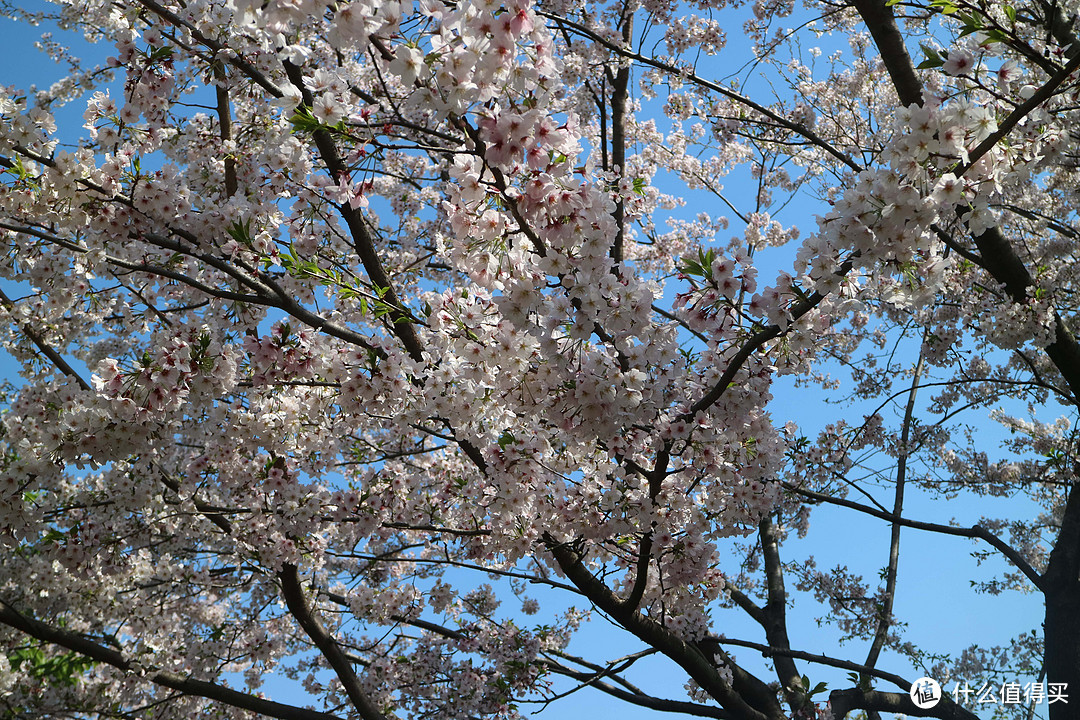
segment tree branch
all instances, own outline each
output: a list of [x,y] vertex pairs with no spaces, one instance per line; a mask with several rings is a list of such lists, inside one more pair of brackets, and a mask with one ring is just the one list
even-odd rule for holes
[[897,713],[919,717],[933,717],[942,720],[979,720],[976,715],[958,705],[947,696],[943,697],[940,703],[932,708],[924,709],[917,708],[908,693],[892,693],[855,688],[832,691],[829,701],[833,720],[842,720],[851,711],[856,709]]
[[[724,372],[708,392],[679,418],[691,422],[697,413],[708,408],[720,399],[742,366],[756,350],[767,342],[785,333],[778,325],[771,325],[755,333],[739,350],[729,362]],[[816,291],[791,307],[789,311],[791,319],[788,328],[820,304],[827,297]],[[844,276],[854,267],[850,258],[842,263],[836,274]]]
[[906,107],[912,105],[923,105],[922,87],[896,22],[892,7],[886,4],[885,0],[854,0],[854,5],[870,32],[902,105]]
[[892,613],[895,599],[898,569],[901,528],[900,520],[903,508],[909,453],[908,449],[917,393],[924,365],[924,353],[921,346],[908,395],[903,422],[897,464],[894,494],[894,504],[892,513],[898,520],[892,523],[890,538],[889,555],[886,572],[886,585],[883,605],[879,611],[877,627],[865,663],[868,667],[874,667],[884,646],[888,630],[892,623]]
[[[394,289],[379,256],[373,240],[360,213],[347,203],[335,206],[348,227],[358,256],[373,286],[384,292],[382,299],[390,309],[387,316],[390,330],[401,342],[412,359],[418,362],[423,362],[423,350],[414,326],[415,319],[405,309]],[[325,166],[333,179],[341,183],[348,175],[330,133],[320,129],[312,133],[313,139]],[[287,60],[283,62],[288,78],[300,92],[305,104],[312,107],[314,99],[307,87],[299,67]]]
[[[224,65],[219,62],[214,65],[215,88],[217,105],[216,109],[219,121],[220,135],[221,140],[226,143],[232,140],[232,133],[231,104]],[[238,189],[235,157],[228,153],[224,159],[224,177],[227,197],[235,195]]]
[[[657,622],[624,605],[607,586],[595,577],[583,564],[581,554],[568,543],[560,543],[545,532],[544,541],[562,571],[594,605],[648,645],[655,648],[673,660],[689,674],[702,689],[714,698],[738,720],[781,720],[785,715],[771,690],[763,683],[732,662],[729,666],[734,676],[733,685],[728,685],[720,676],[715,665],[701,648],[682,639]],[[743,695],[753,698],[752,705]]]
[[901,688],[909,688],[911,684],[900,676],[858,663],[837,659],[821,654],[816,654],[804,651],[781,648],[743,640],[728,638],[709,638],[707,642],[712,642],[718,645],[730,645],[752,649],[760,651],[763,657],[772,658],[783,656],[804,660],[816,664],[849,670],[884,680],[892,683]]
[[1018,106],[998,125],[998,129],[968,153],[968,159],[957,164],[953,170],[957,178],[961,176],[1010,133],[1014,127],[1037,107],[1056,93],[1058,89],[1080,66],[1080,53],[1076,53],[1069,62],[1026,100]]
[[[28,323],[22,323],[19,328],[49,360],[58,369],[65,375],[73,379],[81,389],[88,392],[92,390],[90,386],[55,349],[45,342],[41,335],[34,330]],[[14,304],[0,288],[0,307],[13,315]]]
[[756,111],[776,124],[802,137],[857,172],[864,168],[849,156],[834,147],[811,130],[780,115],[758,103],[717,83],[704,79],[688,69],[678,67],[620,46],[603,37],[582,25],[563,17],[547,12],[536,13],[547,18],[561,27],[567,27],[596,44],[625,58],[676,76],[716,93]]
[[[217,54],[229,49],[225,45],[203,35],[196,26],[167,9],[154,0],[136,0],[144,7],[174,26],[186,28],[195,40]],[[275,98],[279,98],[284,95],[279,88],[267,79],[265,75],[235,52],[224,53],[228,63],[240,70],[247,77],[264,89]]]
[[714,718],[718,720],[733,720],[736,716],[720,708],[683,701],[666,699],[644,694],[637,694],[603,681],[600,674],[577,671],[561,666],[554,666],[548,665],[551,671],[578,681],[584,686],[593,687],[611,696],[628,703],[660,712],[679,713],[700,717]]
[[278,575],[282,590],[282,595],[290,612],[329,663],[346,692],[351,702],[364,720],[388,720],[392,717],[385,714],[376,707],[364,691],[354,670],[352,662],[317,617],[300,583],[297,566],[287,562]]
[[[626,108],[630,75],[629,63],[621,62],[612,80],[612,97],[611,101],[612,117],[612,128],[611,139],[613,164],[621,178],[626,176],[626,145],[625,130]],[[623,247],[625,236],[624,201],[619,199],[613,214],[617,229],[617,234],[610,252],[615,264],[622,262],[624,253]],[[628,45],[633,35],[633,12],[624,6],[624,17],[621,24],[623,43]]]
[[975,525],[968,528],[949,526],[897,517],[893,514],[847,500],[785,484],[785,488],[800,495],[818,501],[846,507],[903,526],[942,534],[983,540],[999,551],[1039,589],[1043,590],[1043,579],[1033,567],[1014,549],[980,525]]
[[[765,516],[759,524],[759,533],[766,579],[767,601],[763,609],[764,626],[766,637],[771,646],[784,650],[790,650],[790,641],[786,626],[786,608],[787,598],[779,549],[779,539],[777,530],[770,516]],[[802,709],[806,701],[805,693],[801,689],[801,676],[790,654],[780,653],[774,657],[775,671],[793,712]]]
[[[147,681],[176,691],[185,695],[200,697],[269,717],[285,720],[340,720],[336,715],[279,703],[237,691],[215,683],[187,678],[174,673],[149,671],[142,677]],[[137,673],[129,660],[125,659],[120,651],[99,644],[82,635],[56,628],[22,614],[0,599],[0,622],[38,640],[59,646],[102,664],[107,664],[133,676]]]

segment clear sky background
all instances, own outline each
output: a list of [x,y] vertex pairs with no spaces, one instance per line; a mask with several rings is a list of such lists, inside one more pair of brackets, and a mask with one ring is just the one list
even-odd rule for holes
[[[1011,592],[995,597],[974,595],[969,581],[990,579],[1004,564],[995,558],[978,568],[968,550],[986,550],[967,540],[904,530],[895,614],[909,624],[905,636],[929,652],[957,652],[971,643],[1003,644],[1020,632],[1038,628],[1042,617],[1041,597]],[[887,562],[889,529],[883,522],[824,507],[815,510],[807,539],[786,544],[785,557],[794,559],[812,551],[822,569],[845,565],[871,579]],[[0,85],[47,86],[63,72],[32,46],[44,28],[33,29],[0,18]],[[816,391],[793,389],[788,381],[780,378],[774,392],[777,398],[770,410],[778,424],[794,419],[809,436],[837,417],[859,417],[856,413],[824,405],[826,398]],[[799,597],[789,626],[793,647],[810,652],[832,654],[862,662],[867,648],[854,643],[836,654],[836,631],[819,626],[815,619],[827,609]],[[924,520],[947,523],[954,517],[969,526],[982,515],[1006,514],[997,510],[1006,502],[1012,516],[1025,512],[1022,500],[939,502],[913,492],[909,499],[906,514]],[[587,688],[535,716],[543,718],[620,718],[642,720],[661,716],[656,712],[629,707]],[[637,641],[598,618],[586,625],[568,650],[577,654],[594,657],[600,647],[609,658],[641,649]],[[681,699],[684,674],[664,661],[644,661],[633,677],[647,687],[666,688],[659,694]],[[716,629],[729,636],[764,641],[739,612],[718,612]],[[809,231],[818,208],[799,201],[788,207],[780,218]],[[979,423],[980,443],[991,456],[1005,433],[988,419],[974,416],[968,421]],[[69,137],[81,135],[83,103],[77,102],[57,116],[62,133]],[[284,702],[307,702],[293,684],[273,680],[264,689],[269,695]],[[800,663],[813,682],[824,679],[831,687],[846,686],[845,673]],[[56,39],[74,42],[100,61],[112,52],[109,48],[91,48],[70,33],[55,32]],[[906,664],[885,658],[879,666],[914,679],[918,675]],[[7,355],[0,351],[0,376],[16,381],[18,369]],[[738,651],[737,657],[752,670],[761,665],[752,651]],[[891,496],[878,499],[891,507]],[[735,220],[731,233],[741,232]],[[662,187],[666,192],[678,192],[674,187]],[[769,280],[771,275],[763,270],[762,279]],[[984,678],[966,678],[973,683]],[[732,31],[733,43],[739,33]]]

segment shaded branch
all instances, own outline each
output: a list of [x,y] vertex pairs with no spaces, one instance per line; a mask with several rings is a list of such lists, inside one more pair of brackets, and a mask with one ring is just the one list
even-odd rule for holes
[[[816,291],[791,307],[789,313],[791,320],[786,330],[777,325],[772,325],[758,331],[744,344],[729,362],[724,372],[708,392],[679,418],[688,422],[693,420],[697,413],[708,408],[717,402],[730,385],[743,365],[755,351],[769,341],[782,335],[801,318],[819,305],[827,297]],[[848,259],[835,271],[837,275],[844,276],[853,268],[852,260]]]
[[[73,379],[82,390],[90,392],[92,388],[70,364],[54,349],[44,340],[42,336],[26,322],[18,326],[22,333],[33,342],[36,347],[46,356],[51,363],[65,375]],[[0,288],[0,307],[13,315],[14,304]]]
[[1018,106],[1003,120],[998,125],[998,129],[968,153],[967,160],[957,164],[953,170],[957,178],[961,176],[1010,133],[1014,127],[1037,107],[1056,93],[1058,89],[1080,66],[1080,53],[1074,55],[1066,65],[1054,75],[1025,101]]
[[154,0],[137,0],[143,7],[175,26],[187,29],[195,40],[217,54],[221,53],[228,63],[238,69],[247,77],[260,86],[275,98],[281,98],[284,94],[277,86],[267,79],[265,75],[235,52],[221,52],[230,50],[225,45],[205,36],[197,27],[166,8]]
[[547,667],[553,672],[580,681],[582,687],[593,687],[611,696],[628,703],[660,712],[679,713],[700,717],[715,718],[719,720],[733,720],[736,716],[722,709],[685,701],[666,699],[644,694],[637,694],[603,681],[598,673],[590,673],[573,670],[565,667],[548,664]]
[[[219,123],[221,140],[226,143],[232,140],[231,102],[227,85],[227,78],[224,66],[217,62],[214,66],[216,101],[216,107]],[[226,194],[230,197],[237,193],[238,187],[235,157],[228,153],[224,159],[224,174]]]
[[[285,720],[340,720],[336,715],[279,703],[237,691],[215,683],[188,678],[174,673],[150,670],[141,676],[147,681],[189,696],[200,697],[269,717]],[[118,650],[101,645],[82,635],[56,628],[22,614],[0,599],[0,622],[38,640],[59,646],[102,664],[107,664],[133,676],[138,670]]]
[[733,682],[730,686],[721,678],[712,660],[701,647],[683,640],[659,623],[624,605],[607,586],[593,575],[583,564],[581,553],[570,544],[559,542],[545,532],[544,541],[562,571],[594,605],[648,645],[655,648],[674,661],[688,673],[702,689],[715,699],[738,720],[779,720],[785,716],[771,689],[766,685],[733,663],[728,666],[733,676]]
[[[629,63],[621,62],[612,79],[612,97],[611,101],[612,121],[611,143],[612,147],[612,162],[620,177],[624,177],[626,172],[626,142],[625,131],[626,109],[630,76]],[[618,199],[613,215],[617,230],[611,252],[612,259],[617,264],[622,262],[624,253],[623,249],[625,234],[624,200]],[[628,12],[629,8],[624,8],[625,17],[621,21],[622,39],[624,44],[629,44],[633,34],[633,12]]]
[[[405,309],[394,289],[380,258],[373,239],[366,226],[360,212],[346,203],[335,206],[348,227],[358,256],[373,286],[384,293],[381,299],[391,309],[387,316],[390,330],[401,342],[412,359],[423,362],[423,350],[414,326],[414,318]],[[341,159],[333,139],[327,131],[320,129],[311,133],[319,154],[332,178],[340,183],[347,175],[345,166]],[[290,81],[300,92],[306,106],[313,106],[314,99],[299,68],[289,61],[284,61],[284,66]]]
[[[779,538],[777,529],[770,516],[765,516],[759,524],[759,535],[766,578],[767,600],[762,613],[766,637],[771,645],[785,651],[791,648],[786,626],[786,610],[787,596],[783,576],[783,569],[779,552]],[[782,653],[774,657],[775,670],[792,709],[796,711],[802,708],[806,700],[805,694],[801,689],[801,676],[790,654]]]
[[834,720],[842,720],[851,710],[862,710],[898,713],[918,717],[933,717],[942,720],[979,720],[976,715],[953,702],[948,696],[943,697],[940,703],[932,708],[924,709],[917,708],[908,693],[893,693],[855,688],[833,691],[830,695],[829,702]]
[[886,570],[886,584],[883,605],[879,610],[877,626],[865,664],[870,667],[875,666],[885,643],[888,630],[892,623],[892,613],[895,599],[898,569],[900,539],[902,526],[899,521],[903,510],[909,452],[910,434],[914,416],[916,398],[924,366],[925,355],[923,349],[926,345],[921,345],[908,395],[901,434],[895,481],[893,515],[897,520],[892,523],[890,536],[889,557]]
[[822,654],[818,654],[786,648],[781,648],[738,639],[712,637],[707,641],[721,645],[729,645],[757,650],[766,658],[787,657],[804,660],[816,664],[848,670],[875,677],[892,683],[901,688],[909,688],[911,683],[900,676],[858,663],[833,658]]
[[364,720],[387,720],[391,717],[381,712],[367,696],[353,668],[353,663],[319,620],[300,583],[297,566],[287,562],[278,575],[282,590],[282,595],[290,612],[330,665],[341,683],[353,705]]
[[897,24],[892,7],[886,4],[885,0],[854,0],[854,6],[870,31],[902,106],[923,105],[922,84],[918,77]]
[[712,91],[756,111],[776,124],[807,139],[811,144],[820,148],[856,172],[861,171],[863,167],[805,126],[787,119],[766,107],[717,83],[705,79],[686,68],[681,68],[631,50],[614,43],[584,26],[561,16],[545,12],[538,12],[538,14],[554,22],[562,28],[569,28],[594,43],[625,58],[679,77],[701,87]]
[[905,518],[897,517],[893,514],[847,500],[785,484],[786,489],[813,500],[843,506],[903,526],[942,534],[983,540],[999,551],[1039,589],[1043,590],[1043,578],[1018,552],[984,527],[977,525],[966,528],[912,520]]

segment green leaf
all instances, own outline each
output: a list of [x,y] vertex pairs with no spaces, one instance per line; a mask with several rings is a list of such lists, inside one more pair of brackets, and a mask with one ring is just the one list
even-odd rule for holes
[[227,229],[227,233],[237,242],[249,248],[253,245],[253,239],[251,233],[251,220],[249,217],[242,225],[239,221],[235,221]]
[[931,7],[938,8],[943,14],[950,15],[956,13],[960,8],[951,1],[953,0],[931,0],[930,5]]
[[981,16],[974,13],[968,13],[958,13],[958,18],[962,20],[966,32],[968,33],[982,29],[984,26],[983,18]]
[[95,665],[94,661],[73,652],[48,658],[39,647],[21,647],[16,649],[7,657],[13,669],[20,670],[46,684],[54,684],[68,686],[74,685],[77,681],[77,677]]
[[707,279],[712,278],[712,271],[711,267],[716,255],[715,250],[711,248],[707,250],[698,249],[698,254],[696,259],[684,259],[683,264],[680,270],[684,275],[693,276],[698,276]]
[[46,543],[57,542],[64,540],[68,537],[67,534],[55,529],[49,529],[42,537],[42,542]]
[[289,119],[294,134],[301,133],[312,133],[324,127],[313,114],[311,108],[306,105],[299,105]]
[[152,50],[147,56],[150,61],[153,62],[172,59],[175,50],[171,47],[161,47]]
[[926,59],[917,66],[918,69],[930,69],[940,67],[944,65],[945,59],[937,50],[925,44],[920,45]]
[[10,166],[5,169],[4,172],[9,172],[18,176],[18,180],[24,180],[28,177],[28,172],[23,163],[21,156],[16,155],[13,161],[10,161]]

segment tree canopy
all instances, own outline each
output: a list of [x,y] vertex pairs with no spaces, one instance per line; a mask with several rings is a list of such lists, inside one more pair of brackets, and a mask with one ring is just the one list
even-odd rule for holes
[[[571,711],[582,685],[655,712],[731,720],[879,718],[883,712],[968,720],[981,710],[948,695],[926,709],[908,692],[919,668],[942,680],[977,671],[1073,691],[1070,705],[1028,693],[993,710],[1003,716],[1073,718],[1080,698],[1080,509],[1075,421],[1080,395],[1078,219],[1080,88],[1076,1],[672,0],[67,0],[41,16],[4,5],[7,15],[78,31],[115,54],[100,68],[51,39],[42,46],[71,73],[48,89],[0,88],[0,288],[5,348],[23,367],[0,422],[0,715],[11,718],[518,718],[549,704]],[[1041,593],[1047,611],[1005,650],[973,646],[936,659],[906,640],[896,606],[903,531],[959,536],[1008,566],[975,589]],[[890,538],[879,579],[819,567],[794,544],[826,506],[878,522]],[[570,649],[585,612],[604,617],[640,649],[622,658]],[[817,605],[845,643],[806,649],[790,641],[790,606]],[[662,656],[686,682],[663,692],[633,682],[636,663]],[[911,497],[955,502],[957,522],[927,521],[904,504]],[[963,499],[1014,497],[1013,515],[969,518]],[[311,705],[259,690],[271,673],[301,680]],[[792,401],[819,404],[820,428],[800,430]],[[54,111],[85,103],[83,130],[56,122]],[[729,638],[723,617],[745,616],[756,630]],[[851,673],[846,686],[816,684],[823,668]],[[1011,434],[1003,444],[986,428],[990,410]]]

